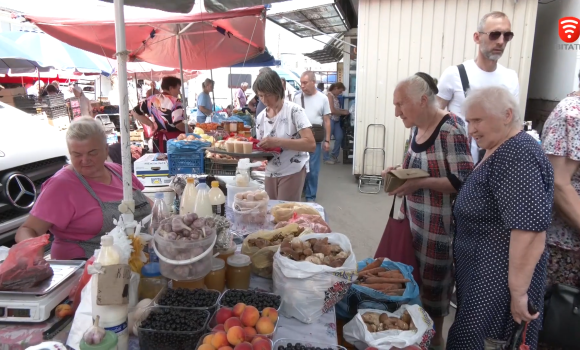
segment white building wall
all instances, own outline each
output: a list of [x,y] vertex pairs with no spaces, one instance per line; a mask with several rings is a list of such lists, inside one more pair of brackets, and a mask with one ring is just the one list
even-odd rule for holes
[[362,169],[364,147],[367,136],[369,147],[382,147],[381,133],[371,131],[369,136],[366,131],[368,124],[381,124],[386,126],[386,166],[400,164],[403,158],[404,146],[410,132],[395,115],[392,101],[394,89],[398,81],[419,71],[427,72],[437,79],[445,68],[475,57],[477,48],[472,38],[480,18],[485,14],[494,10],[504,11],[509,17],[515,37],[508,45],[500,63],[518,72],[520,79],[520,96],[521,108],[525,111],[538,0],[360,0],[359,9],[356,109],[355,154],[353,168],[354,174],[379,174],[383,168],[382,157],[378,152],[369,152],[366,158],[365,169]]
[[563,17],[572,16],[578,17],[580,13],[580,1],[562,0],[556,0],[539,5],[536,26],[536,31],[530,77],[528,98],[555,101],[560,101],[569,93],[577,89],[578,85],[579,56],[580,50],[558,50],[556,45],[565,43],[558,36],[558,20]]

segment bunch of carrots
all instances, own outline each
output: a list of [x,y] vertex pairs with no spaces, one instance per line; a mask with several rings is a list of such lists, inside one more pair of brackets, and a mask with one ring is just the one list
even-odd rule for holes
[[402,296],[405,290],[405,283],[410,282],[410,280],[405,278],[399,270],[388,270],[381,266],[385,258],[379,258],[372,262],[362,269],[358,271],[358,277],[357,284],[386,294],[392,296]]

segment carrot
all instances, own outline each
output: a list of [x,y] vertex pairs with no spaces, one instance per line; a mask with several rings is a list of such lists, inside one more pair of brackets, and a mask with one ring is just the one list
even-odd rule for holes
[[403,283],[410,282],[410,280],[403,278],[389,278],[383,277],[365,276],[364,281],[369,284],[382,283]]
[[372,284],[362,283],[359,285],[366,287],[379,291],[383,291],[382,290],[391,288],[394,285],[389,283]]
[[380,277],[394,278],[399,277],[403,277],[402,273],[398,270],[392,270],[384,272],[379,272],[377,275]]
[[384,260],[384,258],[379,258],[377,259],[359,271],[359,273],[362,272],[376,268],[381,266]]
[[386,269],[382,267],[377,267],[379,268],[375,268],[368,270],[360,272],[359,271],[359,276],[375,275],[376,274],[381,272],[385,272],[386,270]]

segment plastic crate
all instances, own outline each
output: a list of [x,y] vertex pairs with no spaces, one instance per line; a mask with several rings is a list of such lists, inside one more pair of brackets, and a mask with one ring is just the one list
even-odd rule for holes
[[46,113],[47,117],[50,119],[54,119],[64,117],[68,117],[68,112],[65,104],[60,106],[54,107],[44,107],[43,106],[42,111]]
[[204,174],[204,161],[205,153],[203,150],[202,152],[180,153],[167,154],[168,158],[168,166],[170,175],[185,174]]
[[237,164],[225,164],[217,163],[213,162],[210,158],[205,158],[204,171],[209,175],[235,176],[237,167]]
[[65,105],[65,102],[64,97],[61,93],[56,95],[52,95],[42,96],[41,99],[43,106],[52,107],[59,107]]
[[37,102],[37,97],[34,95],[17,95],[19,96],[14,96],[14,101],[15,107],[20,108],[29,108],[34,107]]

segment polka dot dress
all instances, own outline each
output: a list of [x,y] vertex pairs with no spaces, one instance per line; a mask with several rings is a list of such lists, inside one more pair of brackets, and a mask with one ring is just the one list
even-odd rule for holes
[[[509,342],[515,329],[515,324],[510,311],[510,293],[508,285],[508,270],[510,235],[512,229],[539,232],[545,231],[550,226],[553,200],[553,169],[538,143],[528,133],[522,132],[505,142],[486,160],[475,169],[463,185],[455,204],[456,234],[453,245],[455,265],[458,309],[454,323],[449,332],[447,350],[466,350],[483,349],[485,338]],[[545,252],[536,267],[528,293],[529,298],[539,310],[543,310],[543,302],[547,257]],[[526,340],[531,349],[537,349],[538,333],[542,322],[541,317],[528,325]]]

